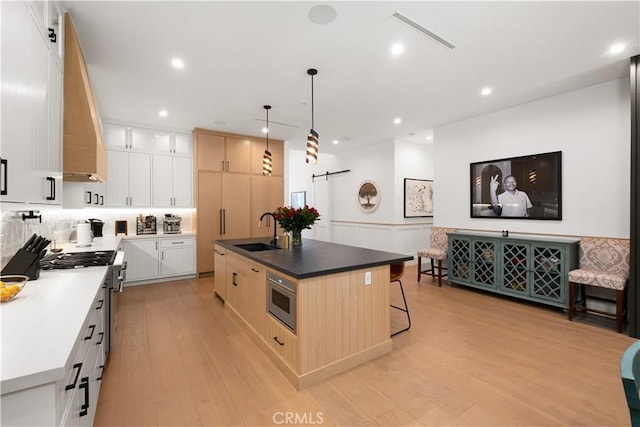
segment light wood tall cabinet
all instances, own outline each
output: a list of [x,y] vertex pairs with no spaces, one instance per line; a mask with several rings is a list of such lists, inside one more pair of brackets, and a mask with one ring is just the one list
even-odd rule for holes
[[263,212],[272,211],[282,205],[284,189],[283,164],[283,141],[270,140],[269,148],[272,153],[275,174],[269,177],[262,175],[262,156],[266,142],[261,138],[197,128],[194,131],[194,142],[195,164],[194,179],[196,188],[197,268],[199,274],[214,272],[213,240],[266,236],[273,235],[273,225],[271,217],[261,228],[257,227],[259,217]]

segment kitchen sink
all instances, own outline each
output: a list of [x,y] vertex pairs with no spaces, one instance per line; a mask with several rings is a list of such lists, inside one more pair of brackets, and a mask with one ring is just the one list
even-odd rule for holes
[[233,246],[252,252],[261,251],[280,249],[279,247],[263,243],[249,243],[245,244],[238,244]]

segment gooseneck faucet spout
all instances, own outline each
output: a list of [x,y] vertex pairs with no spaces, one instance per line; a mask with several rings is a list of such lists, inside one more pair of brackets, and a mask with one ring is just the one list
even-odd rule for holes
[[276,227],[277,227],[275,214],[271,212],[266,212],[261,215],[259,225],[260,226],[262,225],[262,221],[265,216],[271,216],[273,219],[273,237],[269,244],[271,244],[275,246],[277,245],[277,232]]

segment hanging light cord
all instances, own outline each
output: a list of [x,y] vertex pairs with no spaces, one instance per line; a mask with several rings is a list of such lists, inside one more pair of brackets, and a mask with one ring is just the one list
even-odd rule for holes
[[314,122],[314,86],[313,81],[314,83],[313,74],[311,74],[312,86],[312,107],[312,124],[311,128],[314,129],[315,129]]
[[266,150],[269,151],[269,120],[268,113],[269,109],[266,109],[266,125],[267,129],[266,136]]

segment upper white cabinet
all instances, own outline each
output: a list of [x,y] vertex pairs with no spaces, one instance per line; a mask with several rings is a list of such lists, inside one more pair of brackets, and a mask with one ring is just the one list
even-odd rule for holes
[[153,190],[152,202],[154,207],[192,207],[192,191],[193,185],[192,159],[189,157],[184,157],[154,154],[152,164],[152,192]]
[[48,3],[30,4],[23,2],[0,2],[2,67],[1,117],[0,178],[0,198],[4,210],[25,209],[24,204],[49,205],[60,206],[62,202],[62,140],[61,136],[62,100],[62,68],[57,45],[50,42],[42,31],[49,8]]
[[192,136],[189,134],[167,132],[154,130],[153,133],[153,152],[160,154],[170,154],[193,157],[193,145]]
[[107,153],[109,179],[106,185],[106,205],[110,207],[151,207],[151,155],[146,153],[141,153],[109,150]]
[[146,129],[105,123],[103,126],[103,132],[106,145],[106,148],[110,150],[125,150],[145,152],[151,151],[153,141],[151,129]]

